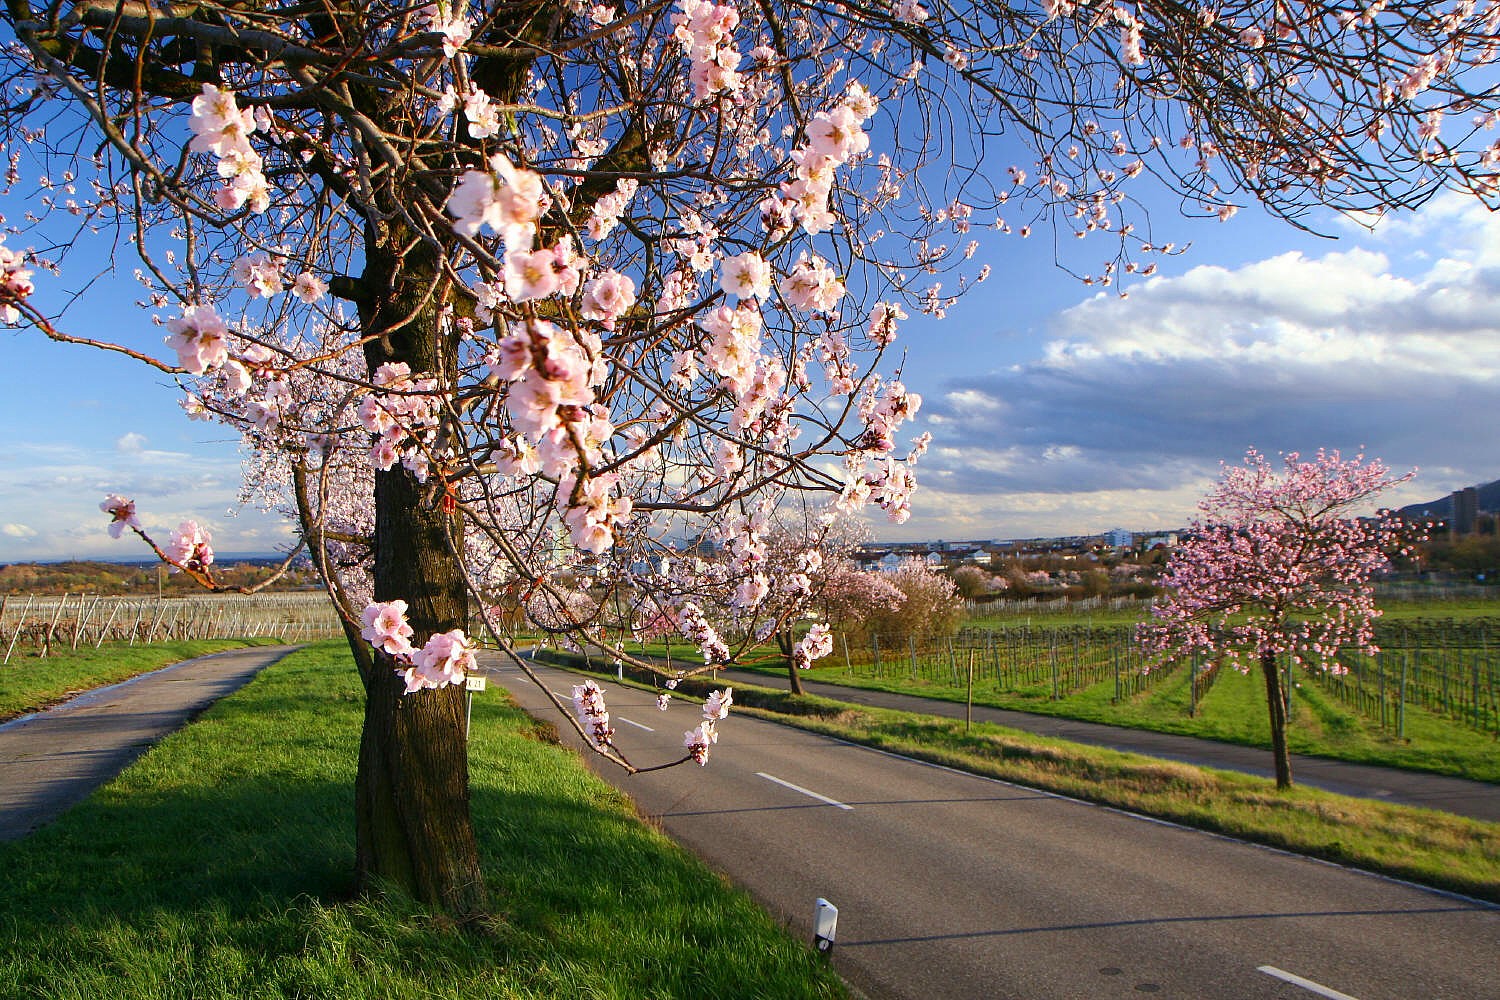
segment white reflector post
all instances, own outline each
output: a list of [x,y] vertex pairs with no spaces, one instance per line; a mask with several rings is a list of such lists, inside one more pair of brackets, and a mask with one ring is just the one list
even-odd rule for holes
[[817,898],[815,906],[814,933],[814,945],[818,952],[825,956],[831,953],[835,938],[838,915],[837,907],[825,899]]

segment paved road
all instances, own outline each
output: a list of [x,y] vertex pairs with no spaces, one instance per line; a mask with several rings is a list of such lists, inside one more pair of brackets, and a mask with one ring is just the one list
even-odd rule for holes
[[[998,998],[1107,1000],[1153,993],[1171,997],[1306,1000],[1317,995],[1365,1000],[1498,1000],[1500,993],[1500,909],[1310,860],[880,753],[732,714],[707,769],[687,766],[629,778],[614,768],[599,768],[672,835],[750,891],[799,934],[809,936],[814,898],[822,895],[841,907],[835,966],[874,998]],[[643,765],[674,757],[698,711],[684,701],[661,714],[648,695],[606,684],[618,741]],[[553,711],[518,671],[504,667],[494,676],[543,718]],[[565,696],[575,677],[546,668],[548,684]],[[1287,976],[1326,988],[1321,995]]]
[[16,840],[56,817],[124,769],[154,744],[217,700],[244,685],[255,673],[294,650],[296,646],[272,646],[241,649],[194,658],[111,686],[90,691],[52,709],[0,724],[0,841]]
[[[1293,754],[1292,773],[1295,782],[1343,794],[1441,810],[1486,821],[1500,822],[1500,785],[1399,769],[1359,764]],[[1273,773],[1270,750],[1189,737],[1059,718],[1031,713],[975,706],[973,718],[1041,735],[1199,765],[1271,777]],[[966,706],[951,702],[825,683],[803,682],[809,693],[853,703],[963,719]],[[748,684],[787,689],[786,676],[728,669],[717,674],[728,684]]]

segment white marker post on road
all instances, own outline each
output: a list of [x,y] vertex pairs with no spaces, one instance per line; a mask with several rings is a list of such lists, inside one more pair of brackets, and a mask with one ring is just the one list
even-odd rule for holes
[[838,907],[821,897],[816,900],[815,907],[814,934],[814,947],[826,959],[831,953],[835,939],[838,915]]

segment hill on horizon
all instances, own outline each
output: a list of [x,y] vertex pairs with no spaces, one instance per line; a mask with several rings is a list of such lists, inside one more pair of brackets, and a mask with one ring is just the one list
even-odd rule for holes
[[[1452,493],[1436,500],[1411,504],[1398,509],[1397,513],[1407,518],[1431,518],[1444,519],[1451,518],[1454,513]],[[1493,512],[1500,511],[1500,479],[1477,486],[1478,494],[1478,507],[1480,512]]]

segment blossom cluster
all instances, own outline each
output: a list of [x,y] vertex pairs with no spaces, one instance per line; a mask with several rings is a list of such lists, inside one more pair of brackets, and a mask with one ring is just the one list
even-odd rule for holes
[[730,656],[728,647],[718,633],[708,622],[702,610],[696,603],[690,601],[683,604],[679,613],[679,627],[683,636],[698,646],[706,664],[726,663]]
[[738,12],[733,6],[713,3],[709,0],[677,0],[678,13],[672,15],[674,36],[690,60],[689,79],[693,88],[694,100],[701,102],[716,94],[737,92],[743,85],[737,70],[743,58],[734,44],[733,33],[740,20]]
[[809,669],[814,661],[830,654],[833,648],[833,640],[828,625],[820,623],[812,625],[803,638],[794,645],[792,655],[794,665],[799,669]]
[[4,246],[0,239],[0,320],[8,324],[16,324],[21,317],[15,303],[25,301],[34,291],[34,285],[31,279],[32,271],[24,266],[26,262],[26,254]]
[[406,617],[407,603],[399,600],[371,603],[363,610],[361,636],[376,649],[387,654],[399,664],[395,672],[405,680],[404,693],[409,694],[420,690],[462,684],[468,674],[477,670],[475,647],[460,628],[432,635],[419,651],[410,644],[414,631]]
[[863,126],[878,108],[878,100],[862,85],[856,82],[849,86],[842,101],[831,109],[817,112],[806,128],[806,143],[790,153],[794,164],[794,179],[781,185],[779,195],[761,204],[762,217],[773,231],[780,228],[784,220],[796,220],[811,236],[827,231],[837,220],[829,205],[836,169],[868,149],[870,140]]
[[234,211],[244,207],[257,214],[266,212],[270,205],[270,187],[263,170],[263,159],[250,145],[249,138],[256,130],[271,131],[270,112],[238,108],[234,91],[204,84],[200,95],[193,100],[189,126],[194,135],[189,148],[194,152],[210,153],[218,158],[218,174],[226,183],[214,193],[215,205],[226,211]]
[[380,365],[371,379],[376,389],[362,399],[357,410],[360,425],[377,438],[369,453],[370,464],[377,470],[389,470],[399,461],[420,483],[427,480],[430,467],[430,448],[435,438],[441,402],[437,380],[429,377],[414,377],[408,364],[397,362]]
[[694,761],[702,766],[706,764],[711,747],[718,742],[719,736],[716,727],[716,722],[727,717],[732,703],[732,688],[713,691],[705,701],[702,710],[704,719],[695,727],[685,732],[683,742],[685,748]]
[[610,745],[615,731],[609,724],[609,714],[605,704],[603,691],[594,680],[586,680],[583,684],[573,686],[572,699],[575,715],[579,724],[594,747],[601,750]]
[[[196,571],[204,570],[214,562],[214,554],[210,544],[211,538],[209,532],[193,520],[185,520],[171,533],[166,553],[173,564],[174,571],[180,568]],[[118,521],[119,516],[117,507],[112,513]],[[112,535],[116,529],[112,523],[111,529]]]
[[442,2],[428,4],[419,8],[415,12],[417,26],[441,35],[443,53],[448,58],[454,58],[472,36],[472,27],[462,15],[453,10],[451,3]]

